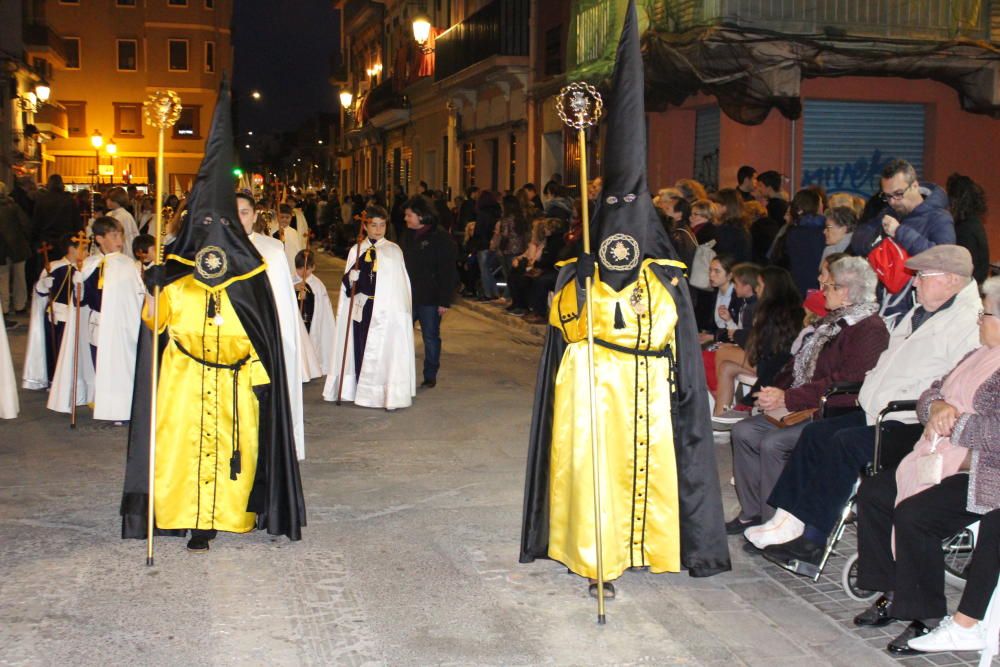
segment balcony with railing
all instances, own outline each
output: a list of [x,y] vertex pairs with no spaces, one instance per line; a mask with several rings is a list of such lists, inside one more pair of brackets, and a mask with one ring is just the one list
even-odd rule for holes
[[[789,36],[822,39],[854,38],[911,42],[943,42],[957,40],[991,40],[991,14],[1000,28],[1000,0],[840,0],[648,0],[645,11],[640,10],[640,24],[660,34],[675,34],[721,26],[752,31],[756,30]],[[609,73],[626,5],[626,0],[579,0],[574,7],[567,60],[574,78]],[[993,35],[1000,40],[1000,31]]]
[[370,91],[363,99],[358,114],[358,124],[363,125],[368,123],[379,128],[388,128],[393,127],[409,119],[409,102],[406,97],[399,92],[393,77],[389,77]]
[[65,66],[66,58],[66,51],[63,39],[47,24],[40,22],[34,22],[25,25],[23,31],[23,40],[26,51],[31,55],[47,56],[58,62],[60,66]]
[[990,0],[657,0],[651,4],[652,21],[657,29],[678,32],[709,25],[726,25],[780,32],[785,34],[843,36],[924,41],[943,41],[959,39],[990,40]]
[[440,81],[495,56],[527,57],[529,53],[529,0],[495,0],[436,37],[435,46],[435,81]]

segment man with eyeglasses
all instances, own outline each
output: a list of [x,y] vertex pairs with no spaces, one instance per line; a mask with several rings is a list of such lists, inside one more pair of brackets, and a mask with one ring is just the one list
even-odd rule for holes
[[[943,189],[933,184],[920,185],[914,167],[907,160],[895,159],[884,166],[881,176],[881,199],[886,205],[881,211],[856,229],[850,246],[855,254],[865,257],[880,241],[883,236],[892,238],[912,257],[940,244],[955,244],[956,238],[953,219],[949,209],[947,195]],[[888,293],[880,284],[879,295],[883,305],[882,312],[889,325],[902,321],[902,317],[913,305],[913,281],[896,294]]]

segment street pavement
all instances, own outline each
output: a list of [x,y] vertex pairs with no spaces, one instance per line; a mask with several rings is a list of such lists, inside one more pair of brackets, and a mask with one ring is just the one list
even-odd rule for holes
[[[127,429],[93,421],[85,409],[79,428],[70,431],[67,417],[45,410],[43,393],[21,391],[22,417],[0,424],[0,665],[560,665],[887,665],[896,662],[850,627],[846,611],[862,608],[828,585],[824,600],[810,600],[801,580],[743,552],[740,538],[730,538],[734,571],[708,579],[630,571],[617,584],[618,598],[608,603],[608,625],[597,626],[595,601],[588,597],[584,581],[553,561],[517,564],[524,468],[539,342],[535,330],[507,326],[498,312],[461,306],[446,314],[443,327],[444,355],[437,388],[418,391],[413,407],[391,413],[323,402],[321,379],[305,386],[307,457],[301,466],[309,518],[301,543],[262,534],[220,535],[207,554],[188,554],[181,539],[157,539],[155,567],[146,567],[144,542],[120,540],[118,512]],[[736,510],[727,437],[716,444],[727,511]],[[26,332],[23,326],[10,335],[17,368],[22,364]],[[341,265],[322,256],[320,276],[332,287]],[[822,605],[832,599],[845,603],[839,611]]]

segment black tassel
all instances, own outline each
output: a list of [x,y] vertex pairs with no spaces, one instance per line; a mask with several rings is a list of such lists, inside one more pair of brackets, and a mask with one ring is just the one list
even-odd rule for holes
[[230,461],[230,479],[235,481],[241,472],[241,463],[240,450],[234,450],[234,451]]
[[208,306],[207,311],[207,317],[210,319],[215,317],[217,313],[217,309],[216,302],[214,294],[209,294]]
[[623,314],[621,310],[620,303],[616,302],[614,322],[614,329],[622,329],[626,328],[626,324],[624,320]]

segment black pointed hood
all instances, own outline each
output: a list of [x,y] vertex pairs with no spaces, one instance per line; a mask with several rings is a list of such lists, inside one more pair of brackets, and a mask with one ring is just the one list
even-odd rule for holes
[[[231,113],[231,92],[228,80],[223,77],[203,158],[195,183],[187,200],[186,209],[187,220],[174,243],[168,248],[168,275],[172,280],[192,272],[196,281],[212,291],[220,290],[232,282],[264,270],[264,263],[246,235],[239,221],[234,193],[233,170],[235,162]],[[175,262],[186,267],[169,266]]]
[[603,168],[603,187],[591,224],[595,240],[593,252],[599,263],[600,279],[618,291],[637,278],[643,258],[677,258],[654,208],[647,182],[647,143],[644,101],[644,75],[637,14],[634,0],[629,1],[617,51],[610,95]]

